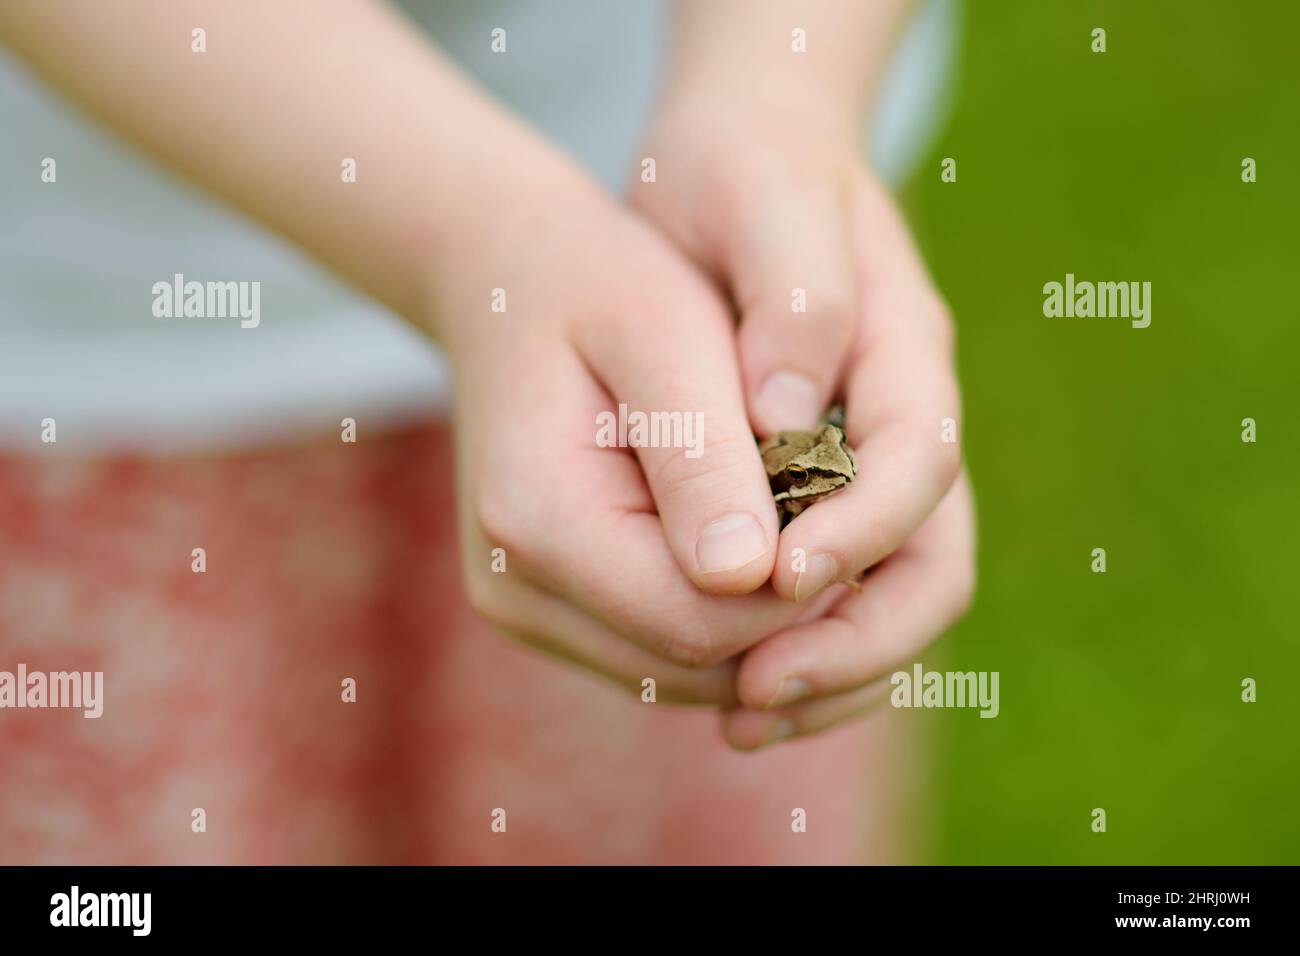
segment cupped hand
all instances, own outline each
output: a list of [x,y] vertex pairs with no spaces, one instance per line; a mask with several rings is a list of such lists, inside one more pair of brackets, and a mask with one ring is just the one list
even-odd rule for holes
[[[476,610],[509,633],[642,693],[644,678],[655,678],[657,699],[734,704],[736,655],[760,639],[826,608],[792,605],[765,587],[776,561],[778,528],[771,495],[746,416],[730,312],[716,291],[663,237],[592,187],[568,182],[539,184],[503,203],[480,234],[466,237],[465,249],[440,255],[431,276],[430,321],[451,354],[455,381],[459,526],[467,591]],[[680,413],[703,421],[702,443],[691,447],[600,447],[598,417],[624,404],[632,411]]]
[[[909,661],[965,611],[973,589],[973,511],[960,457],[960,398],[953,369],[953,325],[889,196],[863,166],[853,145],[786,123],[713,115],[663,117],[644,153],[656,159],[656,181],[635,183],[632,204],[668,233],[728,293],[741,317],[737,344],[748,414],[758,434],[811,426],[834,399],[845,402],[847,439],[857,452],[859,475],[846,489],[804,511],[782,532],[771,583],[780,596],[802,603],[831,592],[838,599],[827,617],[790,627],[749,649],[738,666],[738,695],[742,706],[725,715],[724,730],[733,745],[744,748],[829,727],[878,701],[889,671]],[[859,594],[833,584],[854,581],[870,569]]]

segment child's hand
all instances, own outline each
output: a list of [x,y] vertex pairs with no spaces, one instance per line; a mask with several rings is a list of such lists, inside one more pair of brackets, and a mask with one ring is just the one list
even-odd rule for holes
[[[734,703],[735,655],[764,636],[823,610],[827,602],[795,606],[763,587],[772,572],[778,533],[774,504],[744,409],[735,349],[733,318],[716,292],[663,237],[596,190],[562,177],[560,182],[523,182],[495,209],[481,210],[482,227],[433,258],[433,327],[450,352],[454,366],[460,526],[468,591],[476,609],[506,631],[639,691],[644,677],[656,678],[658,699]],[[618,449],[597,446],[597,416],[623,403],[631,410],[703,413],[703,454],[693,459],[681,448]],[[494,574],[492,549],[504,548],[507,572]],[[505,312],[491,311],[494,289],[504,290]]]
[[[880,563],[859,594],[846,594],[827,618],[792,628],[757,645],[742,660],[737,683],[744,708],[727,716],[727,735],[739,747],[822,728],[860,710],[879,695],[871,684],[914,657],[966,609],[973,583],[973,518],[959,455],[960,406],[953,368],[953,326],[889,197],[863,167],[848,142],[787,123],[773,125],[731,117],[728,127],[716,111],[698,117],[666,116],[644,154],[657,160],[657,183],[637,183],[632,202],[666,230],[731,296],[741,315],[738,345],[749,415],[759,433],[810,426],[837,394],[845,400],[848,440],[857,452],[860,473],[847,489],[805,511],[782,534],[772,584],[784,598],[804,600],[831,583],[850,580]],[[807,312],[796,310],[804,294]]]
[[[798,620],[813,621],[837,595],[806,596],[909,544],[822,628],[826,638],[808,659],[793,629],[757,646],[740,663],[739,698],[753,707],[767,703],[784,677],[801,677],[827,699],[788,712],[803,730],[828,721],[887,658],[906,657],[964,600],[969,587],[969,506],[960,489],[909,539],[947,490],[959,465],[955,445],[938,444],[939,420],[958,415],[946,319],[887,199],[844,149],[793,128],[661,126],[660,184],[643,189],[638,202],[717,275],[743,306],[738,368],[732,316],[716,292],[658,236],[584,183],[525,127],[484,96],[383,3],[332,4],[328,16],[303,18],[295,5],[11,0],[0,6],[0,39],[92,114],[184,175],[252,215],[403,316],[428,325],[455,360],[463,549],[470,593],[482,613],[526,638],[635,687],[655,676],[664,699],[731,701],[732,656]],[[790,115],[828,131],[859,111],[852,91],[866,87],[856,72],[875,64],[902,3],[818,0],[794,5],[817,54],[793,58],[770,40],[789,30],[790,0],[679,4],[682,36],[676,87],[695,105],[790,96]],[[852,487],[800,516],[777,541],[776,515],[745,411],[761,430],[812,422],[836,383],[847,392],[849,438],[857,446],[862,470]],[[688,459],[680,447],[623,452],[596,446],[596,415],[621,403],[638,410],[703,414],[704,455]],[[184,40],[200,16],[212,37],[238,38],[196,58]],[[788,313],[794,287],[808,290],[808,315]],[[811,555],[802,581],[791,567],[796,545]],[[877,614],[889,625],[889,654],[871,630]],[[508,571],[493,574],[490,548],[504,546]],[[505,314],[489,310],[497,287],[508,295]],[[363,172],[351,183],[338,172],[348,158]],[[284,69],[286,38],[292,38],[293,69]],[[239,142],[238,150],[212,150],[211,142]]]

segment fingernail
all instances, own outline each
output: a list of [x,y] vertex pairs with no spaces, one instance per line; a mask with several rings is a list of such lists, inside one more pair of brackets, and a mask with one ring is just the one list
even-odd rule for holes
[[749,514],[735,513],[716,520],[705,527],[697,542],[696,552],[698,568],[705,573],[726,571],[744,566],[767,552],[770,547],[766,533],[755,518]]
[[808,558],[805,570],[797,576],[795,588],[795,601],[798,602],[810,597],[838,579],[839,574],[837,562],[830,555],[816,554]]
[[822,406],[821,390],[815,382],[802,374],[786,371],[780,371],[769,375],[760,387],[756,403],[764,423],[774,430],[791,429],[807,429],[814,425],[823,411]]
[[811,695],[811,687],[806,680],[796,677],[788,677],[782,679],[776,692],[766,706],[767,709],[792,704],[807,698]]
[[782,718],[775,723],[772,729],[764,740],[764,745],[770,744],[793,736],[795,730],[793,721],[787,718]]

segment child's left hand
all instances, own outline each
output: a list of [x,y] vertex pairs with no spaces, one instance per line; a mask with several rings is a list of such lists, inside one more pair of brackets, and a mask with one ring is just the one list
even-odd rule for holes
[[861,164],[855,144],[786,123],[767,123],[712,113],[662,118],[643,155],[655,157],[658,182],[635,185],[631,202],[675,239],[728,292],[740,315],[738,346],[750,420],[761,437],[782,428],[809,428],[836,396],[845,401],[848,439],[858,454],[859,476],[845,490],[805,511],[782,532],[772,584],[783,597],[802,600],[836,582],[851,581],[873,567],[859,594],[847,592],[826,617],[779,632],[744,653],[737,677],[741,708],[725,715],[725,732],[733,745],[744,748],[821,729],[858,713],[883,697],[888,673],[916,659],[927,644],[965,612],[974,586],[974,514],[959,452],[960,400],[953,365],[953,325],[887,192]]

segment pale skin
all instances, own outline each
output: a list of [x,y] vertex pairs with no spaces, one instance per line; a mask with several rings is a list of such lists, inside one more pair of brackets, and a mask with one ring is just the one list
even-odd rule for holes
[[[720,706],[726,739],[743,750],[828,727],[859,714],[878,698],[882,678],[914,657],[966,608],[973,582],[973,518],[957,444],[940,441],[942,420],[961,420],[949,318],[888,195],[861,162],[857,134],[903,4],[719,0],[678,6],[673,72],[643,154],[657,159],[658,182],[634,184],[630,209],[606,195],[572,162],[470,84],[414,29],[376,0],[322,4],[11,0],[0,8],[0,39],[92,114],[197,183],[258,218],[430,334],[448,351],[454,366],[462,555],[472,603],[511,634],[639,692],[643,676],[655,676],[660,699]],[[810,426],[839,394],[861,471],[849,488],[805,511],[781,533],[753,435]],[[638,449],[635,456],[594,445],[596,414],[623,401],[631,408],[703,412],[706,452],[692,460],[676,449]],[[808,53],[790,53],[791,25],[807,30]],[[492,548],[508,551],[509,574],[490,573]],[[808,313],[791,313],[791,289],[807,289]],[[508,312],[489,312],[494,288],[508,290]],[[343,158],[356,159],[358,183],[340,183]],[[191,29],[206,29],[208,52],[191,53]],[[873,567],[859,594],[836,585]],[[802,578],[794,569],[795,548],[810,558]]]

